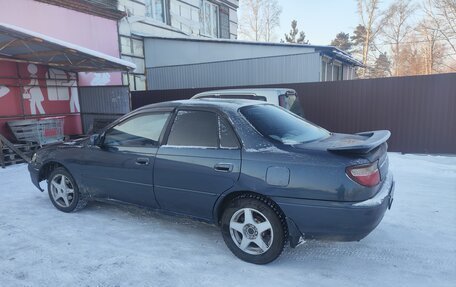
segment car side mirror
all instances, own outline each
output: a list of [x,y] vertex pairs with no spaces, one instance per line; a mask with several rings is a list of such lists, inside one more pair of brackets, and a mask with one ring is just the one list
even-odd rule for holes
[[89,139],[89,146],[91,146],[95,147],[99,146],[100,142],[100,138],[101,138],[99,134],[92,134]]

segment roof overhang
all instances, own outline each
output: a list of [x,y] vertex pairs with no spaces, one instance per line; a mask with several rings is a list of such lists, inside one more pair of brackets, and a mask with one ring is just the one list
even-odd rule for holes
[[337,48],[332,46],[325,46],[327,47],[321,46],[323,47],[316,48],[316,50],[325,55],[331,58],[337,59],[338,60],[342,62],[348,63],[356,67],[364,67],[363,63],[352,56],[352,55]]
[[118,9],[118,1],[114,0],[103,1],[99,0],[80,0],[76,1],[72,0],[35,0],[37,1],[69,9],[88,14],[105,18],[112,20],[118,21],[127,15],[127,13]]
[[136,68],[135,64],[124,60],[57,39],[19,27],[8,24],[0,23],[0,60],[31,63],[51,66],[63,70],[75,72],[92,72],[115,71],[131,71]]

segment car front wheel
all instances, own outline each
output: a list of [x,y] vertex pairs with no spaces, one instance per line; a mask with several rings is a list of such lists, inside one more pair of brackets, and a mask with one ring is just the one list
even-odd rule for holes
[[258,264],[266,264],[276,259],[283,251],[286,239],[287,228],[284,217],[273,202],[263,197],[250,194],[244,194],[232,200],[224,211],[221,222],[222,228],[222,234],[225,242],[234,255],[247,262]]
[[54,206],[61,211],[66,212],[72,212],[83,208],[87,204],[87,200],[81,196],[81,195],[74,179],[68,171],[61,167],[52,171],[48,179],[48,191],[50,199]]

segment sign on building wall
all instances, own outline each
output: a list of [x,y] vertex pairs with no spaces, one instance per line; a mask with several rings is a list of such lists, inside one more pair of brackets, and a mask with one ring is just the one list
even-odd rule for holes
[[78,96],[78,79],[76,74],[45,66],[28,63],[19,63],[4,61],[0,61],[0,131],[6,131],[5,122],[12,119],[33,117],[40,116],[65,115],[65,130],[66,134],[81,134],[81,129],[80,118],[79,114],[80,110]]

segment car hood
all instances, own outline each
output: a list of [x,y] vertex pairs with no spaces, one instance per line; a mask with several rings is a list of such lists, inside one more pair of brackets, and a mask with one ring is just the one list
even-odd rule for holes
[[42,151],[47,151],[57,149],[62,149],[74,147],[80,147],[84,145],[88,138],[86,137],[84,138],[82,138],[68,141],[57,143],[49,144],[39,150]]

